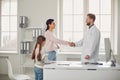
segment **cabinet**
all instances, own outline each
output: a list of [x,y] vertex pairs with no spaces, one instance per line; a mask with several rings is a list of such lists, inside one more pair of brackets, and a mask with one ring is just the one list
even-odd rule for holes
[[25,28],[21,29],[21,35],[20,50],[20,61],[21,69],[21,73],[26,74],[32,77],[33,79],[34,77],[34,60],[31,59],[32,54],[34,46],[35,46],[37,36],[42,35],[43,35],[45,30],[43,28],[37,27],[28,27],[30,28]]

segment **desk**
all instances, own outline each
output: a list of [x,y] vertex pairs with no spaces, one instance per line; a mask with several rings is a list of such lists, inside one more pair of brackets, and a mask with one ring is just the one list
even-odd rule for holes
[[118,64],[116,67],[112,67],[108,66],[110,65],[108,62],[108,64],[104,62],[103,63],[102,61],[103,65],[82,65],[81,62],[65,61],[56,61],[55,63],[49,64],[44,66],[44,80],[120,80],[120,67]]

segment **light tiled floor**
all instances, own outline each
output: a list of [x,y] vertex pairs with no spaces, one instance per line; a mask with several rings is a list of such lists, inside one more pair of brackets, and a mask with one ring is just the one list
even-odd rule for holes
[[0,74],[0,80],[11,80],[7,77],[9,76],[7,75]]

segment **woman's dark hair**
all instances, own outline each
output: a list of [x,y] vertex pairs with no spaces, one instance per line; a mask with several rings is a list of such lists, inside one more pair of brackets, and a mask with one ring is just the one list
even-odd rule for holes
[[48,19],[46,22],[47,27],[46,30],[46,32],[49,28],[49,24],[50,24],[55,20],[53,19]]
[[39,45],[39,52],[37,56],[37,60],[40,61],[41,61],[41,52],[40,54],[42,46],[42,42],[43,42],[47,39],[43,36],[41,35],[37,37],[37,40],[34,50],[33,49],[32,59],[35,59],[35,53],[38,43]]

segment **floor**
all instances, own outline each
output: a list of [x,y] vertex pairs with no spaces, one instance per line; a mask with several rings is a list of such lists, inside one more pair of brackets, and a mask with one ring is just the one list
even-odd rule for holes
[[9,76],[7,75],[0,74],[0,80],[11,80],[7,77]]
[[[8,77],[8,75],[0,74],[0,80],[10,80]],[[29,75],[32,79],[33,80],[34,80],[34,79],[33,75]]]

